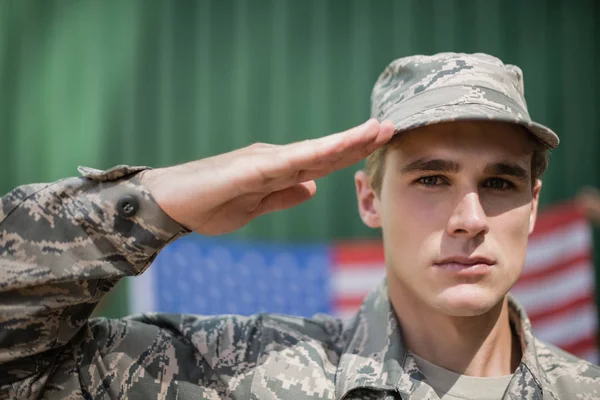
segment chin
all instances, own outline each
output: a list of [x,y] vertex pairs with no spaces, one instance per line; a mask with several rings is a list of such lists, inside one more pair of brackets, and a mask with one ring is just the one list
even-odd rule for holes
[[493,292],[486,288],[482,288],[477,285],[468,284],[464,284],[448,288],[438,294],[435,307],[443,313],[450,316],[465,317],[469,317],[482,315],[488,312],[503,300],[503,296],[497,292]]

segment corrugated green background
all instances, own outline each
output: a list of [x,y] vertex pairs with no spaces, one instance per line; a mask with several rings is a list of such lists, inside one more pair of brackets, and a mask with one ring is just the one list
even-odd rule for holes
[[[488,52],[523,68],[530,112],[534,118],[558,131],[563,142],[553,154],[543,189],[543,205],[571,197],[584,183],[600,187],[600,161],[596,158],[600,144],[600,78],[596,77],[600,58],[600,5],[593,1],[449,0],[331,0],[116,1],[44,1],[0,0],[0,190],[4,192],[21,183],[52,180],[75,174],[77,164],[102,168],[121,163],[161,166],[215,154],[256,142],[286,143],[348,128],[368,118],[370,90],[380,71],[394,58],[413,54],[445,51]],[[236,234],[240,237],[280,240],[328,240],[376,234],[363,226],[356,212],[352,178],[354,167],[320,180],[317,198],[292,210],[261,218]],[[103,313],[114,316],[126,313],[123,284]]]

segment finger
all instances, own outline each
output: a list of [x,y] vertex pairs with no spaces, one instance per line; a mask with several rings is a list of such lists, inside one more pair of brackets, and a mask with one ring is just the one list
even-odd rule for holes
[[386,120],[381,123],[379,131],[375,141],[372,143],[371,147],[368,147],[368,153],[367,155],[371,153],[378,148],[389,142],[394,135],[395,131],[395,125],[391,120]]
[[361,148],[368,144],[376,141],[381,128],[379,122],[375,119],[371,119],[360,125],[343,132],[327,136],[304,143],[308,151],[313,151],[317,159],[323,159],[328,158],[332,154],[343,154],[356,148]]
[[377,149],[388,143],[395,133],[395,128],[393,123],[389,121],[386,121],[380,125],[380,129],[377,136],[374,141],[364,146],[359,147],[350,152],[341,160],[334,162],[333,169],[335,170],[345,168],[355,163],[364,159]]
[[290,161],[297,167],[305,167],[329,160],[333,157],[342,155],[353,147],[358,147],[375,140],[379,131],[379,125],[378,121],[371,119],[360,125],[352,128],[346,131],[307,141],[296,143],[286,146],[290,153]]
[[313,197],[316,192],[316,184],[313,180],[307,182],[303,182],[279,191],[274,192],[265,197],[254,211],[255,216],[261,215],[272,212],[290,208],[295,206]]
[[371,142],[364,145],[357,146],[347,149],[340,158],[331,160],[333,169],[334,170],[345,168],[365,158],[378,148],[382,147],[384,145],[393,137],[395,130],[394,124],[390,121],[386,121],[381,124],[376,137]]
[[261,178],[261,185],[264,189],[267,185],[271,190],[278,191],[301,182],[305,182],[323,177],[332,172],[349,166],[359,161],[371,153],[373,149],[386,143],[393,134],[393,124],[386,122],[382,128],[377,120],[371,119],[361,125],[340,133],[334,134],[323,138],[296,143],[267,150],[269,154],[262,152],[261,157],[266,163],[255,164],[258,174]]
[[377,120],[371,119],[363,124],[346,131],[321,138],[291,144],[272,149],[266,158],[270,162],[261,166],[259,172],[266,180],[275,179],[297,173],[306,169],[316,169],[324,165],[331,164],[351,155],[357,149],[362,148],[377,139],[379,131],[379,124]]
[[321,164],[326,165],[335,165],[334,169],[340,169],[353,164],[362,159],[389,141],[394,133],[394,125],[389,120],[380,125],[377,120],[371,119],[361,126],[353,128],[348,131],[315,140],[312,144],[315,148],[316,157],[312,165],[313,169]]
[[348,151],[341,157],[329,160],[327,164],[317,166],[314,168],[303,170],[298,175],[298,181],[311,180],[317,179],[326,175],[334,171],[348,167],[364,159],[376,149],[382,146],[386,143],[393,137],[395,130],[394,124],[390,121],[386,121],[382,124],[376,139],[370,146],[365,146],[358,148],[353,151]]

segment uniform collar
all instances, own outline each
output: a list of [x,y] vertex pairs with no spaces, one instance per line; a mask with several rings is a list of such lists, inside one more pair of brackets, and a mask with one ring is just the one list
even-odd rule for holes
[[[347,339],[346,346],[341,355],[336,373],[336,399],[342,399],[351,391],[361,388],[382,391],[390,390],[413,395],[420,393],[424,395],[432,390],[424,381],[424,377],[405,347],[397,320],[389,299],[387,281],[385,280],[376,289],[367,296],[358,312],[348,323],[346,330]],[[509,392],[516,393],[526,387],[528,393],[533,389],[541,396],[544,379],[538,362],[535,344],[530,322],[523,308],[513,297],[509,295],[509,313],[511,321],[520,340],[523,354],[521,363],[509,385]]]
[[348,338],[347,344],[341,355],[336,373],[336,399],[343,399],[345,395],[355,389],[364,388],[381,391],[386,390],[396,390],[400,381],[407,378],[404,369],[407,353],[394,312],[388,297],[387,280],[380,285],[368,295],[357,314],[349,322],[346,331]]
[[523,393],[529,393],[531,398],[542,398],[544,391],[549,391],[550,386],[546,376],[540,366],[537,354],[536,341],[533,335],[530,321],[524,309],[516,299],[508,294],[509,316],[513,330],[519,338],[522,352],[522,359],[507,390],[508,395],[512,394],[516,396]]

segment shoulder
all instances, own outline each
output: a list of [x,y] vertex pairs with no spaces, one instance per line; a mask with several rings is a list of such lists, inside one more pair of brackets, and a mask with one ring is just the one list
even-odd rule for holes
[[[318,348],[337,353],[342,346],[344,325],[341,320],[325,315],[318,315],[312,318],[263,313],[249,316],[231,315],[206,316],[187,314],[146,313],[115,320],[101,318],[90,321],[93,333],[98,345],[111,352],[111,346],[131,343],[138,347],[144,343],[148,345],[156,341],[158,337],[192,348],[195,352],[199,353],[214,367],[227,355],[236,354],[235,358],[247,361],[255,361],[264,353],[285,348],[302,347]],[[121,338],[114,341],[115,335]]]
[[[135,378],[133,385],[118,389],[128,393],[156,393],[154,386],[164,384],[170,387],[176,382],[196,382],[201,387],[223,396],[232,393],[247,394],[255,384],[259,388],[270,384],[279,385],[283,374],[288,378],[309,375],[315,379],[330,382],[339,358],[339,343],[343,324],[334,318],[323,316],[308,318],[271,314],[258,314],[250,316],[227,315],[207,316],[178,314],[148,313],[120,319],[99,318],[90,320],[90,336],[81,345],[80,366],[83,378],[96,375],[100,365],[111,365],[110,371],[105,371],[100,380],[114,380],[142,372],[146,379]],[[83,383],[88,390],[92,386],[92,381]],[[162,383],[152,377],[162,377]]]
[[583,393],[590,394],[600,397],[600,367],[590,362],[577,357],[550,344],[536,339],[536,346],[538,362],[541,369],[548,383],[560,398],[571,398]]
[[191,337],[198,334],[205,336],[226,332],[234,337],[239,335],[249,339],[248,335],[260,333],[264,339],[295,338],[299,340],[311,338],[326,341],[342,332],[343,324],[339,319],[323,314],[316,315],[312,318],[269,313],[260,313],[248,316],[230,314],[210,316],[187,314],[146,313],[130,316],[119,321],[123,323],[135,323],[154,326],[168,330],[175,334],[180,334],[186,337]]

